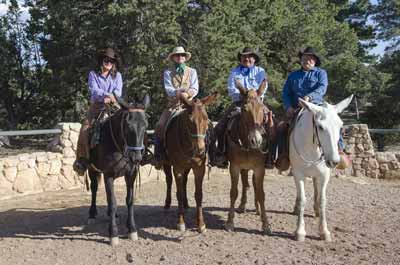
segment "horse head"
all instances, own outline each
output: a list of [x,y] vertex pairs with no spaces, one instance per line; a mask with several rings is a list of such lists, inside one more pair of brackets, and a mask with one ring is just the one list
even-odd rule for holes
[[243,98],[243,103],[241,112],[240,121],[239,136],[245,144],[252,149],[260,149],[263,142],[263,135],[265,134],[265,130],[263,126],[264,118],[264,110],[265,106],[262,102],[261,97],[266,86],[266,81],[264,80],[257,91],[253,89],[245,91],[241,85],[238,87],[240,91]]
[[208,116],[205,107],[215,102],[216,98],[218,97],[218,93],[214,91],[214,93],[201,99],[197,99],[189,100],[185,98],[180,98],[186,109],[187,110],[183,113],[184,119],[183,129],[187,129],[190,135],[191,140],[194,151],[193,155],[204,155],[206,150],[205,137],[206,139],[206,132],[208,128]]
[[313,126],[311,126],[309,135],[315,135],[319,144],[325,160],[326,165],[330,168],[334,168],[338,164],[340,160],[338,149],[338,144],[340,133],[341,127],[344,125],[341,119],[338,115],[345,109],[346,109],[352,100],[353,96],[352,95],[335,105],[332,105],[325,102],[322,106],[314,105],[316,104],[299,99],[301,105],[311,112],[313,116]]
[[120,137],[122,138],[123,146],[121,151],[123,152],[124,156],[126,156],[130,159],[132,163],[137,164],[142,160],[142,155],[145,148],[144,143],[144,139],[148,125],[147,117],[145,111],[150,103],[150,98],[147,94],[141,101],[136,101],[132,103],[127,103],[122,99],[117,97],[117,101],[121,107],[121,118],[119,124],[121,132]]

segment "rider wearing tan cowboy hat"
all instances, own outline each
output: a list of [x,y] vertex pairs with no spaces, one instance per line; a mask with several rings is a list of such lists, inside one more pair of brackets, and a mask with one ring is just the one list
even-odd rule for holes
[[89,144],[89,128],[93,126],[94,122],[104,110],[106,104],[114,104],[116,101],[114,94],[120,97],[122,93],[122,86],[123,86],[121,74],[117,70],[118,62],[118,58],[114,50],[109,48],[98,52],[98,64],[96,70],[90,71],[88,79],[88,86],[90,94],[90,106],[85,119],[82,124],[78,140],[77,151],[77,158],[73,166],[74,170],[80,175],[83,175],[87,169],[89,162],[90,147]]
[[172,52],[168,55],[167,59],[171,64],[169,68],[164,71],[163,79],[164,83],[164,88],[167,95],[168,103],[168,108],[164,110],[161,115],[155,130],[155,159],[154,163],[155,167],[159,169],[161,167],[162,161],[165,157],[163,143],[166,123],[173,111],[177,109],[180,103],[180,99],[183,97],[191,99],[197,95],[199,90],[197,71],[193,68],[186,65],[186,62],[190,60],[191,56],[191,53],[186,51],[183,47],[179,46],[174,48]]

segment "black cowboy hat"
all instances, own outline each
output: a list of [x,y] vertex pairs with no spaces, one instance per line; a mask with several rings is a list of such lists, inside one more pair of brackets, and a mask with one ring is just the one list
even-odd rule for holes
[[242,55],[253,55],[255,59],[255,63],[258,63],[260,61],[260,57],[259,57],[258,53],[251,48],[247,47],[246,47],[241,51],[243,52],[239,52],[237,56],[239,61],[240,61]]
[[308,47],[304,49],[299,51],[298,56],[301,59],[302,56],[305,55],[311,55],[315,57],[316,58],[316,62],[315,66],[320,66],[321,64],[321,60],[317,53],[315,51],[312,47]]

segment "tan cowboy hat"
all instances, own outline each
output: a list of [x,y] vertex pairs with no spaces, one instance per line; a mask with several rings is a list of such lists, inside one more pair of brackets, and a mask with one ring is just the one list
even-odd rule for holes
[[191,57],[191,53],[190,52],[186,52],[184,48],[182,46],[178,46],[173,49],[172,53],[169,54],[167,58],[168,60],[172,60],[172,56],[174,56],[176,54],[185,54],[186,60],[187,61],[189,61]]

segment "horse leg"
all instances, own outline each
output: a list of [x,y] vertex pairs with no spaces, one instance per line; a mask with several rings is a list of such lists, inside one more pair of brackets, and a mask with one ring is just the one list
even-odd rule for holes
[[126,223],[128,230],[128,238],[132,240],[137,240],[138,236],[136,227],[134,219],[134,202],[133,204],[134,198],[134,182],[136,177],[137,171],[135,168],[133,175],[129,176],[125,175],[125,179],[127,192],[126,197],[126,203],[128,212],[127,223]]
[[[260,215],[260,208],[259,204],[257,200],[257,198],[254,194],[254,203],[256,212],[256,215]],[[254,193],[255,195],[256,191],[256,177],[253,171],[252,180]]]
[[296,197],[295,204],[293,210],[293,214],[295,215],[299,215],[300,207],[300,200],[301,196],[300,193],[300,189],[298,185],[298,183],[295,179],[296,193]]
[[234,227],[235,204],[235,203],[238,196],[238,179],[239,181],[240,168],[236,166],[232,163],[230,163],[231,186],[230,193],[230,210],[228,215],[228,219],[226,223],[225,228],[229,231],[233,231]]
[[168,210],[169,208],[170,210],[171,202],[171,198],[172,180],[172,174],[171,167],[172,166],[164,164],[163,168],[166,178],[167,189],[165,202],[164,209]]
[[324,176],[321,176],[319,188],[320,188],[319,192],[320,212],[320,222],[319,227],[321,239],[329,242],[332,241],[330,232],[329,231],[327,227],[326,212],[326,191],[330,176],[330,173],[328,169]]
[[188,175],[190,171],[190,169],[189,169],[185,171],[183,175],[184,179],[183,177],[183,205],[185,209],[188,209],[189,207],[187,196],[187,189]]
[[203,193],[202,188],[205,171],[205,167],[204,165],[193,170],[195,177],[195,196],[197,212],[197,222],[198,232],[202,233],[206,231],[206,226],[204,222],[202,207],[202,203]]
[[183,232],[186,230],[184,218],[183,196],[183,174],[181,171],[177,171],[174,167],[174,173],[176,185],[177,192],[176,192],[178,204],[178,221],[177,228],[178,230]]
[[256,187],[255,196],[259,206],[260,206],[260,215],[262,223],[262,230],[264,234],[270,235],[271,233],[271,228],[266,214],[265,203],[265,193],[263,187],[264,176],[265,174],[264,164],[259,168],[254,169],[254,174],[256,183]]
[[118,245],[119,241],[118,236],[118,231],[116,214],[117,208],[117,203],[114,191],[114,180],[112,176],[106,176],[105,174],[104,178],[106,191],[108,206],[110,213],[109,234],[111,242],[111,245],[114,246]]
[[314,208],[315,217],[319,217],[320,215],[320,202],[319,189],[320,191],[319,182],[319,178],[315,177],[313,177],[314,195],[314,204],[313,208]]
[[304,183],[305,177],[303,176],[299,176],[295,174],[295,179],[297,191],[300,199],[298,204],[299,210],[298,216],[297,227],[295,234],[295,237],[297,241],[304,241],[306,235],[304,217],[304,213],[306,202],[305,190]]
[[249,188],[248,175],[248,170],[242,169],[240,172],[242,183],[242,191],[241,202],[237,210],[238,213],[245,213],[246,211],[247,196],[247,192]]
[[91,205],[89,211],[88,225],[89,224],[93,224],[98,213],[97,210],[96,202],[98,186],[98,182],[100,178],[100,173],[94,171],[89,169],[88,171],[90,180],[91,198]]

